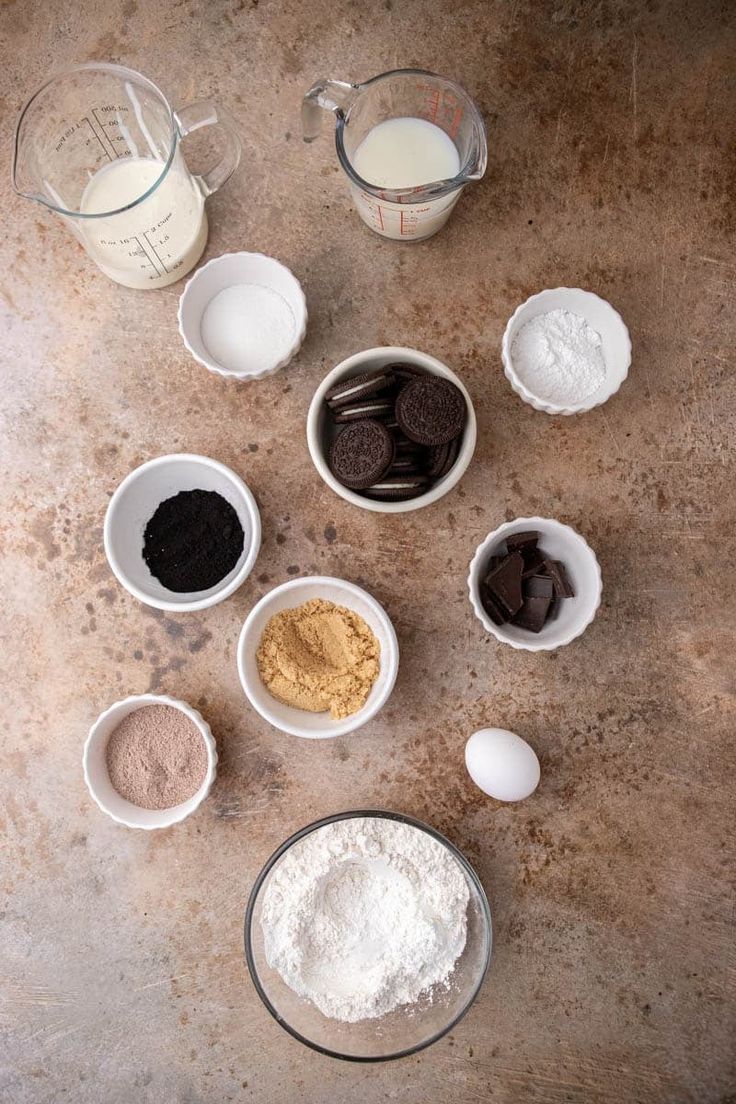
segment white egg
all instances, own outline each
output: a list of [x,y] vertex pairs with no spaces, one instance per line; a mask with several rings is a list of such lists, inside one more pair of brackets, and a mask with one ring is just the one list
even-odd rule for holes
[[540,781],[540,766],[536,754],[527,742],[513,732],[496,728],[486,728],[476,732],[468,739],[465,750],[466,766],[471,778],[482,791],[499,801],[514,802],[531,796]]

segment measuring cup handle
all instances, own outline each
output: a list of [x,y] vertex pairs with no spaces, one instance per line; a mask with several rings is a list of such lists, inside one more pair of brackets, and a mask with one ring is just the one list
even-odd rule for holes
[[237,168],[240,160],[242,148],[234,120],[227,111],[210,100],[203,100],[179,109],[174,114],[179,133],[183,137],[203,127],[215,125],[221,126],[226,139],[225,151],[219,162],[207,172],[200,175],[193,174],[206,198],[214,193],[227,181]]
[[360,86],[346,82],[324,78],[317,81],[305,95],[302,102],[302,128],[304,141],[309,143],[315,140],[321,132],[323,110],[331,111],[336,114],[343,112],[351,103]]

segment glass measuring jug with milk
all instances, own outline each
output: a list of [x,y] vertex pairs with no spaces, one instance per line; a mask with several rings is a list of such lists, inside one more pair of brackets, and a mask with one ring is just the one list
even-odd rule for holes
[[[105,274],[124,286],[140,289],[165,287],[184,276],[198,261],[207,243],[208,227],[204,200],[226,181],[238,166],[241,148],[234,126],[210,100],[174,111],[159,89],[143,75],[119,65],[88,63],[66,71],[43,85],[25,105],[16,128],[12,183],[18,193],[55,211]],[[210,172],[197,177],[188,171],[179,143],[187,133],[218,123],[226,141],[221,159]]]
[[320,133],[323,109],[335,115],[337,156],[346,175],[357,211],[369,227],[382,236],[398,240],[423,240],[433,235],[446,223],[466,183],[482,179],[487,164],[487,144],[484,123],[477,106],[464,90],[454,82],[424,70],[404,69],[384,73],[361,84],[326,79],[318,81],[304,97],[302,114],[304,140],[311,143]]

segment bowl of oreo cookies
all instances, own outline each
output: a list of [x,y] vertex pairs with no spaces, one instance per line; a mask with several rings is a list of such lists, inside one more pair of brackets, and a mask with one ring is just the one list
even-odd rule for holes
[[352,355],[338,365],[327,375],[313,397],[308,414],[307,435],[310,454],[321,477],[341,498],[365,509],[385,513],[402,513],[432,504],[453,488],[467,469],[475,449],[477,429],[471,398],[459,378],[444,363],[422,352],[402,347],[379,347]]

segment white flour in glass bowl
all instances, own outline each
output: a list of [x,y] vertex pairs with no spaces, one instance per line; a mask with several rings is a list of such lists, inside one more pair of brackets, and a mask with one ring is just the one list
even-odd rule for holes
[[469,891],[463,870],[445,847],[422,830],[397,821],[375,817],[356,817],[327,824],[298,841],[275,866],[265,891],[261,919],[267,961],[293,991],[311,1001],[325,1016],[350,1023],[383,1015],[402,1005],[410,1004],[436,986],[447,982],[466,943]]

